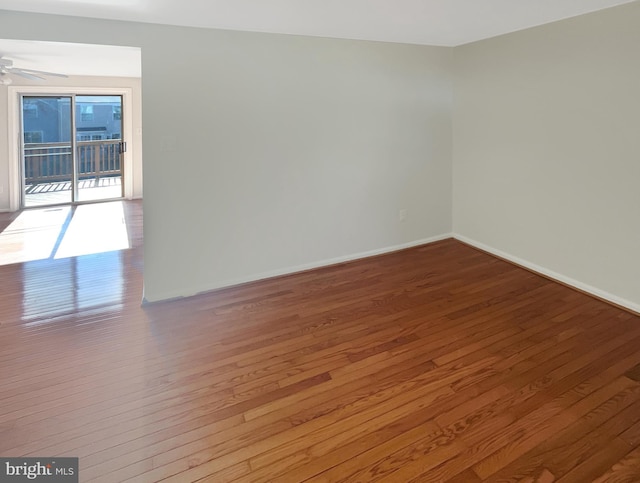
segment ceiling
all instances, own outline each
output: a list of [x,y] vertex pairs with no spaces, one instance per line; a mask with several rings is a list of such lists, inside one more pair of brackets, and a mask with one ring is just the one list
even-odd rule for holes
[[70,76],[83,75],[113,77],[141,77],[141,49],[134,47],[127,47],[51,42],[12,40],[0,39],[0,57],[4,57],[13,61],[15,67],[59,73]]
[[[380,41],[442,46],[455,46],[638,0],[179,0],[0,0],[0,9],[178,25]],[[16,67],[75,75],[123,77],[141,77],[141,53],[139,48],[81,44],[0,39],[0,56],[13,60]]]
[[531,27],[638,0],[178,0],[0,0],[0,9],[189,26],[367,40],[446,46],[455,46]]

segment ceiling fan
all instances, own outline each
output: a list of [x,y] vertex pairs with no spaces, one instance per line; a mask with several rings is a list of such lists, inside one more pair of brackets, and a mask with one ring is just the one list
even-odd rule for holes
[[19,68],[13,66],[13,61],[5,58],[0,57],[0,85],[10,85],[13,81],[10,76],[13,75],[19,76],[30,80],[45,81],[47,78],[42,76],[52,76],[65,78],[69,77],[67,75],[56,73],[36,70]]

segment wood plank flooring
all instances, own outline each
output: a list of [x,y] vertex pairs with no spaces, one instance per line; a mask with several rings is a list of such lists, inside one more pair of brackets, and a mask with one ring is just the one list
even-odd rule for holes
[[[81,481],[256,482],[479,482],[516,481],[539,482],[640,481],[640,318],[450,239],[382,256],[232,288],[187,299],[141,307],[142,279],[142,215],[139,201],[125,205],[130,249],[62,259],[49,258],[0,266],[0,456],[79,456]],[[0,229],[6,230],[15,215],[0,215]]]

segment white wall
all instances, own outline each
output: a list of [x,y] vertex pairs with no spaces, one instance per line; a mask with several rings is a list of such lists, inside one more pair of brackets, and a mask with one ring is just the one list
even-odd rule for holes
[[640,311],[640,1],[631,4],[461,47],[455,49],[454,154],[454,231],[466,239],[634,309]]
[[[58,88],[124,88],[131,89],[132,95],[131,104],[134,139],[128,141],[128,148],[131,152],[133,192],[131,198],[141,198],[143,193],[142,166],[142,145],[140,132],[142,127],[142,109],[141,80],[137,78],[100,77],[74,76],[67,78],[58,78],[52,77],[48,79],[46,85],[40,82],[13,77],[12,89],[19,86],[35,86],[53,92]],[[10,152],[8,137],[12,131],[9,124],[11,117],[15,117],[9,111],[9,86],[0,85],[0,211],[8,211],[10,207],[10,191],[17,188],[11,186],[10,175],[10,163],[16,164],[15,156]],[[3,14],[0,10],[0,19]]]
[[[184,28],[7,12],[0,11],[0,30],[5,38],[125,45],[142,47],[145,243],[145,296],[150,301],[183,295],[290,270],[446,235],[451,232],[451,49],[329,39]],[[397,211],[407,209],[407,219],[400,223]]]
[[[460,237],[633,308],[640,309],[640,222],[640,159],[640,65],[637,54],[640,43],[640,4],[636,3],[452,49],[427,47],[173,27],[4,12],[0,10],[0,30],[6,38],[126,45],[142,47],[145,169],[145,289],[149,301],[176,296],[445,235],[453,229]],[[452,111],[454,192],[452,216],[451,129]],[[409,211],[406,222],[397,221],[400,208]],[[453,70],[455,103],[451,106]]]

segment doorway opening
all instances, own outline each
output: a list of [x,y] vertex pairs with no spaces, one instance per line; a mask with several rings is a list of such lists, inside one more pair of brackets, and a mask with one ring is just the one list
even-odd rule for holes
[[8,156],[0,158],[0,168],[8,163],[8,178],[6,184],[0,183],[0,210],[16,211],[50,205],[77,204],[107,200],[138,199],[143,197],[141,72],[141,49],[137,47],[38,41],[0,39],[0,52],[22,68],[57,74],[39,80],[14,74],[7,89],[7,111],[8,130],[4,137],[0,131],[0,145],[4,138]]
[[23,95],[21,97],[22,141],[21,146],[23,194],[21,203],[24,208],[91,201],[119,199],[124,197],[123,168],[123,156],[126,150],[126,143],[123,139],[123,99],[121,95]]

